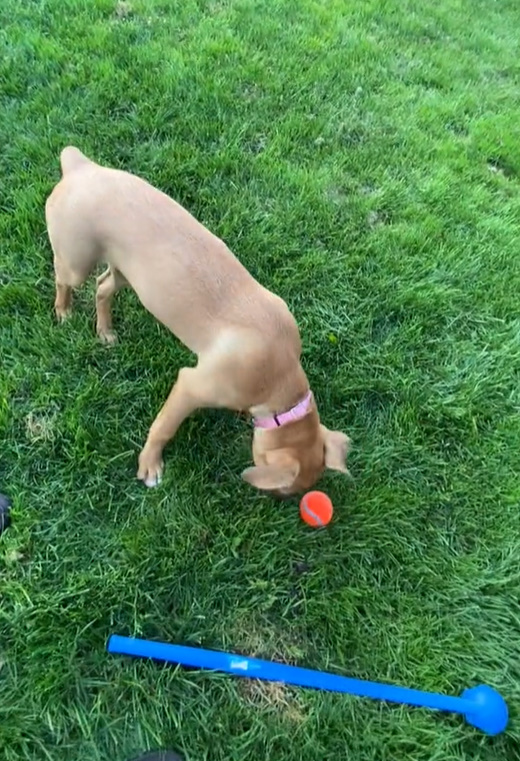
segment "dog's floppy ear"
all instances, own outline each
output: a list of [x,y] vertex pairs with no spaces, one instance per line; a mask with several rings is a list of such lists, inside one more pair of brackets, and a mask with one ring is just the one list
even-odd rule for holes
[[346,465],[347,456],[351,446],[351,439],[345,434],[338,431],[331,431],[322,425],[321,428],[324,439],[325,457],[325,465],[328,469],[332,469],[346,474],[349,472]]
[[267,455],[267,464],[248,468],[242,474],[242,478],[248,483],[261,490],[274,490],[287,489],[291,487],[299,474],[300,468],[300,463],[289,452],[282,450],[274,450]]

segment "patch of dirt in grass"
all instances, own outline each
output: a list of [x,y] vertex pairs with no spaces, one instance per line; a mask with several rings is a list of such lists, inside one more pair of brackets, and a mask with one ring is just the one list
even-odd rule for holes
[[56,423],[56,413],[43,413],[34,411],[28,414],[25,419],[26,436],[31,442],[42,441],[51,441],[55,439]]
[[239,683],[239,690],[242,697],[246,703],[265,710],[272,710],[282,715],[291,722],[298,723],[302,723],[306,717],[301,703],[295,691],[283,683],[277,682],[264,681],[256,679],[242,679]]

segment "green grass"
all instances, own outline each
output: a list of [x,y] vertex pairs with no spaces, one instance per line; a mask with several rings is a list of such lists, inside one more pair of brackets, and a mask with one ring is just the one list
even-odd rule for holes
[[[444,761],[520,759],[520,486],[520,273],[518,256],[520,235],[520,12],[516,0],[297,0],[136,0],[116,7],[113,0],[3,0],[0,10],[1,151],[0,280],[0,489],[14,497],[14,525],[0,540],[0,755],[4,761],[121,761],[150,746],[176,746],[188,761],[236,759]],[[43,217],[44,199],[59,176],[58,153],[71,142],[96,159],[134,171],[177,198],[229,244],[256,277],[287,300],[302,329],[306,366],[326,424],[348,431],[356,444],[351,460],[354,485],[334,474],[322,480],[337,509],[330,529],[315,533],[300,523],[296,503],[281,505],[247,487],[238,477],[250,459],[250,425],[230,414],[211,411],[188,420],[167,452],[167,476],[159,490],[148,492],[135,481],[136,458],[146,431],[188,353],[147,315],[130,292],[119,295],[115,314],[122,342],[111,352],[95,342],[92,284],[78,294],[74,318],[62,328],[53,324],[53,272]],[[503,691],[512,708],[509,733],[489,740],[453,717],[121,659],[105,654],[106,638],[114,632],[229,649],[364,677],[457,694],[468,685],[486,681]]]

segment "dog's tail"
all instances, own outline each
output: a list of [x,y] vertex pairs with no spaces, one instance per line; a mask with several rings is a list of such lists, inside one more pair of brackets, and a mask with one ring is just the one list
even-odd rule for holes
[[64,148],[60,155],[60,159],[62,174],[65,175],[83,165],[91,163],[91,161],[76,148],[72,146],[69,146]]

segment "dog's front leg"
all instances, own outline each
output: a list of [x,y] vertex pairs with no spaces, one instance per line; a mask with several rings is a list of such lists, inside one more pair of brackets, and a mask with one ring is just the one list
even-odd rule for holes
[[114,344],[118,338],[113,330],[111,309],[113,297],[127,282],[121,273],[113,267],[109,266],[102,275],[97,278],[96,304],[97,324],[97,333],[101,341],[108,345]]
[[167,443],[173,438],[183,421],[198,408],[212,406],[201,392],[205,384],[199,382],[202,369],[198,367],[181,369],[176,382],[162,408],[151,426],[145,445],[139,456],[139,465],[137,477],[149,487],[157,486],[161,481],[163,468],[162,452]]

